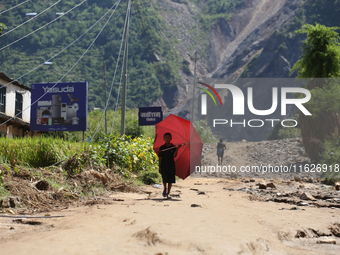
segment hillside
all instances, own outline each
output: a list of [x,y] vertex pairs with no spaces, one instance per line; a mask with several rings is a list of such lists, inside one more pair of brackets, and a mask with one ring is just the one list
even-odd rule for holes
[[[254,94],[256,109],[269,109],[271,105],[272,87],[281,88],[293,83],[296,73],[290,75],[290,70],[301,54],[300,44],[306,37],[294,33],[295,30],[300,29],[302,25],[307,23],[312,24],[316,22],[329,26],[336,26],[339,22],[338,11],[340,7],[340,1],[298,0],[276,1],[264,0],[249,1],[245,0],[235,8],[235,12],[229,19],[219,18],[209,31],[209,42],[206,49],[207,57],[199,61],[198,68],[198,79],[204,82],[214,84],[215,82],[237,84],[246,95],[247,87],[256,87]],[[271,125],[258,129],[246,127],[242,128],[230,128],[227,133],[222,127],[214,129],[215,134],[229,141],[240,141],[244,138],[248,141],[257,141],[266,140],[268,134],[272,129]],[[223,111],[223,118],[240,122],[251,119],[257,119],[257,116],[246,111],[244,116],[233,116],[233,100],[230,94],[224,94],[220,91],[223,103],[223,107],[209,113],[205,118],[212,127],[212,119],[220,119]],[[286,115],[282,116],[279,110],[270,115],[267,119],[290,119],[298,108],[288,106]],[[172,110],[183,117],[188,117],[190,112],[189,102],[185,105]],[[208,109],[214,109],[212,100],[208,100]],[[196,118],[204,118],[196,112]],[[200,109],[199,102],[194,109]]]
[[[0,40],[0,56],[1,60],[0,69],[9,76],[13,78],[20,78],[21,82],[29,86],[33,83],[44,82],[71,81],[89,81],[89,103],[90,109],[104,106],[104,88],[105,84],[104,69],[105,63],[108,91],[112,83],[121,44],[126,8],[126,1],[117,1],[118,7],[114,5],[115,1],[110,0],[94,1],[69,0],[71,1],[41,1],[27,2],[1,15],[0,21],[7,25]],[[127,103],[128,107],[148,106],[159,98],[163,97],[159,102],[166,108],[172,108],[188,97],[187,77],[191,76],[191,67],[186,59],[197,48],[203,49],[209,43],[206,38],[200,43],[200,38],[207,35],[207,31],[218,18],[229,18],[240,0],[208,1],[202,5],[201,1],[153,1],[139,0],[132,1],[129,33],[128,94]],[[120,78],[122,58],[121,54],[112,92],[109,107],[113,107],[116,100]],[[5,0],[0,2],[0,9],[6,10],[21,2]],[[49,65],[43,65],[32,72],[30,71],[46,61],[54,63]],[[18,40],[27,35],[26,39]],[[202,29],[200,23],[205,24]],[[96,24],[92,29],[87,30]],[[33,13],[37,15],[27,15]]]
[[[9,76],[13,78],[20,77],[46,61],[54,63],[50,65],[44,65],[19,80],[26,85],[37,82],[58,82],[74,65],[73,69],[61,81],[89,81],[89,103],[90,109],[104,106],[104,65],[106,65],[106,72],[108,91],[111,86],[121,45],[126,7],[126,1],[118,1],[118,7],[114,5],[116,1],[107,0],[97,1],[90,0],[86,1],[72,0],[70,1],[31,1],[1,15],[0,20],[7,25],[0,40],[0,56],[1,60],[0,69]],[[151,4],[147,1],[133,1],[131,8],[131,18],[129,34],[129,59],[128,68],[129,74],[128,107],[147,106],[169,89],[169,85],[181,82],[178,65],[180,61],[178,53],[170,48],[177,42],[162,37],[161,33],[167,25],[157,11],[157,5]],[[110,108],[115,104],[121,72],[122,54],[121,54],[110,102]],[[1,1],[0,9],[7,9],[19,3],[19,1]],[[7,45],[30,33],[32,34],[8,47]],[[26,14],[34,12],[39,14],[33,17]]]

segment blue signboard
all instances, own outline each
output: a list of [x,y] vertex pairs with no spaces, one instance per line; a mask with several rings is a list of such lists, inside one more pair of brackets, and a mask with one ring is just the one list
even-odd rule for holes
[[163,120],[163,116],[162,109],[161,107],[142,107],[140,108],[139,109],[139,126],[154,125],[158,123]]
[[31,104],[30,131],[87,131],[88,86],[87,82],[73,82],[71,83],[59,83],[55,85],[55,83],[48,83],[32,84],[31,89]]

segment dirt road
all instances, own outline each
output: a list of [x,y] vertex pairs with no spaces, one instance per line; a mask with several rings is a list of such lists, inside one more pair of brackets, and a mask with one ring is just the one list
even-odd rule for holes
[[[108,205],[99,204],[91,206],[70,208],[64,211],[54,213],[65,215],[67,217],[54,219],[34,219],[44,224],[37,226],[33,226],[25,224],[12,224],[12,219],[0,218],[1,234],[0,245],[2,254],[160,254],[338,254],[340,239],[332,237],[338,244],[317,244],[318,238],[295,238],[299,230],[312,229],[316,231],[327,232],[327,228],[339,219],[339,209],[321,208],[305,208],[305,210],[290,210],[290,205],[271,202],[249,201],[247,193],[228,191],[228,188],[239,186],[239,180],[201,179],[191,178],[184,181],[178,181],[174,188],[174,193],[180,195],[170,200],[163,200],[160,189],[149,186],[146,190],[154,193],[149,194],[119,193],[103,198],[113,203]],[[192,208],[192,204],[199,205]],[[120,199],[125,201],[116,201]]]
[[[163,190],[152,186],[143,187],[143,193],[114,193],[95,201],[87,206],[74,207],[51,213],[51,215],[63,215],[67,217],[51,218],[24,219],[20,222],[13,222],[13,218],[0,218],[0,254],[36,254],[156,254],[272,254],[339,254],[340,246],[340,225],[339,220],[340,210],[337,205],[334,188],[317,183],[287,182],[284,175],[272,180],[277,185],[275,189],[260,190],[256,183],[263,181],[264,176],[254,177],[253,182],[244,182],[245,177],[237,178],[233,177],[215,178],[199,175],[195,175],[183,181],[177,181],[173,188],[173,200],[164,200],[161,194]],[[257,155],[254,160],[265,160],[266,155],[252,149],[253,144],[263,152],[262,144],[236,143],[228,145],[226,162],[236,165],[249,163],[253,155]],[[323,199],[329,199],[332,191],[333,202],[320,201],[319,204],[334,204],[335,206],[321,207],[308,200],[309,206],[298,206],[293,202],[274,202],[273,198],[281,194],[295,195],[309,190],[315,194],[326,194]],[[210,151],[205,151],[205,159],[208,164],[215,164],[215,147]],[[272,147],[270,151],[279,151],[281,156],[284,149]],[[297,155],[293,146],[286,150]],[[248,148],[247,161],[244,151]],[[276,144],[286,148],[287,144]],[[34,223],[42,225],[29,225]]]

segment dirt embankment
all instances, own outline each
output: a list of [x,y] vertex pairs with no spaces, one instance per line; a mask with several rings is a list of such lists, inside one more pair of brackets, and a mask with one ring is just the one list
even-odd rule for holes
[[[48,169],[38,168],[40,169],[29,169],[18,167],[14,170],[1,166],[4,176],[4,187],[8,195],[0,196],[0,213],[19,214],[33,214],[41,212],[51,212],[66,209],[73,205],[83,205],[89,203],[94,199],[103,194],[114,191],[138,192],[139,188],[135,185],[122,179],[114,170],[110,169],[105,170],[104,168],[95,170],[91,168],[84,171],[78,174],[75,173],[66,175],[63,170],[57,167],[51,167]],[[72,156],[64,165],[75,159]],[[66,167],[66,172],[71,170]]]

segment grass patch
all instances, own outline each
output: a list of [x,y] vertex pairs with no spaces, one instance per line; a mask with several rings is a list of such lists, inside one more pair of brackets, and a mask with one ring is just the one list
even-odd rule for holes
[[4,185],[5,184],[0,184],[0,198],[6,196],[10,196],[13,195],[9,192],[7,190]]
[[87,151],[89,147],[87,143],[77,143],[73,142],[65,141],[63,139],[47,137],[30,137],[26,138],[16,138],[14,139],[0,138],[0,162],[9,164],[14,165],[18,164],[19,165],[30,167],[44,167],[49,166],[69,157],[77,153]]

